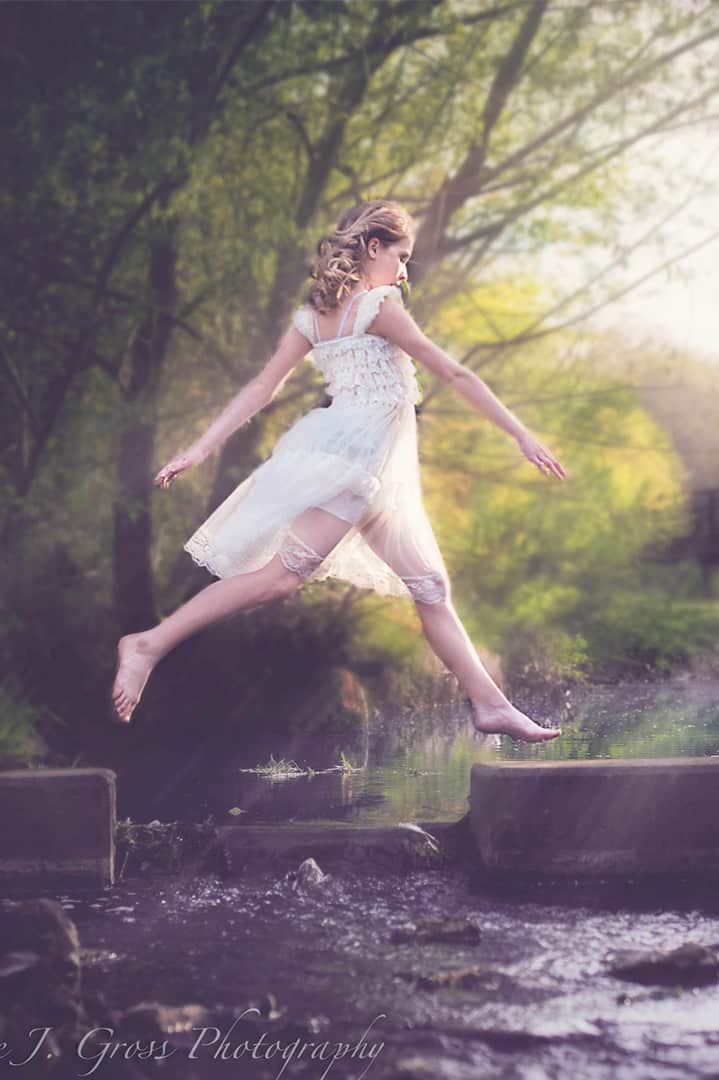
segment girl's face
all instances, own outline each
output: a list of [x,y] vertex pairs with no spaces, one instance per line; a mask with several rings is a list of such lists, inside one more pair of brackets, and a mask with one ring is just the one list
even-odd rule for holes
[[385,246],[376,238],[369,240],[365,268],[371,287],[382,285],[397,285],[408,277],[406,264],[411,256],[414,242],[410,237],[404,237],[400,240]]

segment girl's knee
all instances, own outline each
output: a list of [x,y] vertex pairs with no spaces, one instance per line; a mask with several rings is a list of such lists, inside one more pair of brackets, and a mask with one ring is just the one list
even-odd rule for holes
[[290,529],[277,553],[280,566],[280,571],[278,577],[278,586],[281,592],[290,593],[294,591],[319,567],[324,558],[314,548]]
[[446,602],[449,598],[449,588],[444,576],[436,571],[425,575],[403,576],[401,579],[407,587],[415,603],[423,605],[432,605]]
[[302,584],[302,579],[296,574],[287,569],[277,554],[259,570],[255,572],[257,576],[262,578],[261,603],[291,594]]
[[301,587],[305,578],[297,573],[288,569],[280,563],[278,569],[274,583],[273,595],[282,597],[291,595]]

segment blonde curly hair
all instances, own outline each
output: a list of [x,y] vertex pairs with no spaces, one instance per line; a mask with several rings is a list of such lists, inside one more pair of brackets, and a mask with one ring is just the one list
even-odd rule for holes
[[362,263],[370,240],[377,237],[383,245],[395,243],[406,237],[413,237],[416,226],[409,212],[395,200],[373,200],[356,204],[342,215],[334,232],[320,240],[317,249],[318,255],[310,272],[311,282],[304,300],[323,315],[337,308],[360,280]]

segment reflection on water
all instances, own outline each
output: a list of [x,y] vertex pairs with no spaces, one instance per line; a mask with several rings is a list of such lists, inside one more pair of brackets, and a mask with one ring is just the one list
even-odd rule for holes
[[436,707],[420,711],[408,709],[372,716],[367,768],[354,772],[307,775],[275,782],[240,770],[267,762],[271,753],[304,766],[313,762],[312,745],[294,732],[282,744],[267,745],[258,734],[218,761],[195,754],[189,761],[170,750],[118,769],[118,814],[136,821],[201,820],[212,814],[219,823],[332,820],[368,824],[460,819],[467,811],[470,769],[477,760],[538,760],[699,756],[719,754],[719,681],[676,678],[665,682],[631,683],[576,688],[565,695],[565,703],[560,712],[544,716],[528,708],[538,721],[562,725],[563,737],[542,745],[519,744],[502,737],[498,750],[473,736],[467,707]]
[[[719,681],[708,679],[702,680],[676,677],[666,682],[628,683],[586,687],[566,694],[567,703],[562,719],[563,737],[544,747],[541,756],[546,759],[650,758],[712,755],[719,752]],[[515,745],[504,748],[500,756],[508,760],[531,759],[537,756],[537,747]]]

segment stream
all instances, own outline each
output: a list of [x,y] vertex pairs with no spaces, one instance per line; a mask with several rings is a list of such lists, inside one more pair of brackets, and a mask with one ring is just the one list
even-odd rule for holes
[[517,743],[503,737],[497,750],[472,734],[468,707],[437,706],[421,710],[407,708],[384,712],[375,709],[371,718],[366,768],[352,773],[331,772],[276,780],[241,771],[284,758],[303,768],[312,759],[312,745],[294,733],[280,742],[264,741],[260,729],[233,750],[225,745],[218,754],[174,750],[170,740],[159,753],[138,754],[112,765],[118,775],[118,817],[137,821],[202,820],[211,814],[218,823],[229,822],[228,810],[241,811],[242,822],[341,821],[367,825],[387,825],[402,821],[458,820],[467,812],[470,770],[477,760],[561,760],[698,756],[719,754],[719,679],[676,676],[670,680],[578,686],[567,692],[561,709],[530,708],[531,715],[540,722],[561,724],[563,736],[544,745]]
[[[719,913],[714,896],[679,905],[627,894],[620,907],[596,895],[545,899],[540,883],[525,897],[496,896],[461,872],[416,871],[399,875],[333,874],[302,895],[280,876],[256,875],[232,885],[201,881],[128,884],[91,899],[62,899],[78,928],[83,948],[83,984],[122,1009],[143,1001],[206,1005],[214,1018],[195,1026],[161,1074],[186,1078],[359,1077],[368,1075],[385,1080],[472,1080],[476,1078],[681,1080],[719,1075],[719,991],[716,986],[688,990],[643,986],[610,976],[608,966],[627,949],[673,948],[687,941],[719,947]],[[267,1044],[325,1043],[334,1048],[367,1044],[375,1047],[374,1060],[345,1057],[310,1061],[221,1056],[236,1053],[249,1034],[231,1030],[233,1018],[261,1005],[269,993],[290,1025],[277,1027],[253,1013],[255,1040],[264,1031]],[[419,916],[468,919],[480,928],[479,942],[466,944],[393,940]],[[431,982],[447,972],[465,972],[466,984],[438,987]],[[210,1032],[190,1056],[203,1027],[210,1025],[220,1033]],[[78,1062],[84,1073],[93,1062]],[[92,1075],[103,1076],[103,1061]]]
[[[128,878],[94,896],[62,896],[60,900],[80,932],[84,989],[120,1012],[142,1002],[206,1006],[210,1018],[176,1036],[168,1060],[137,1063],[136,1076],[265,1080],[281,1077],[399,1080],[548,1080],[685,1080],[689,1077],[719,1077],[719,984],[690,989],[640,984],[613,976],[608,969],[629,950],[672,949],[689,942],[719,950],[719,893],[709,884],[657,894],[638,883],[553,886],[537,881],[513,890],[490,885],[475,866],[395,872],[330,871],[320,883],[297,889],[288,874],[258,867],[229,882],[184,871],[167,878]],[[573,689],[562,711],[563,738],[542,746],[515,745],[504,739],[498,749],[488,749],[471,734],[466,713],[449,707],[372,716],[367,767],[358,772],[335,772],[275,780],[239,770],[267,761],[267,746],[254,742],[211,764],[198,752],[188,762],[168,748],[159,759],[146,756],[118,768],[118,816],[142,822],[213,818],[218,823],[350,822],[369,825],[458,820],[466,813],[471,765],[488,753],[505,760],[701,756],[719,753],[718,680],[678,679]],[[423,941],[416,936],[417,921],[434,916],[443,923],[455,918],[478,928],[477,941]],[[112,1062],[97,1057],[76,1063],[75,1074],[111,1078]],[[302,765],[300,744],[273,751]]]

